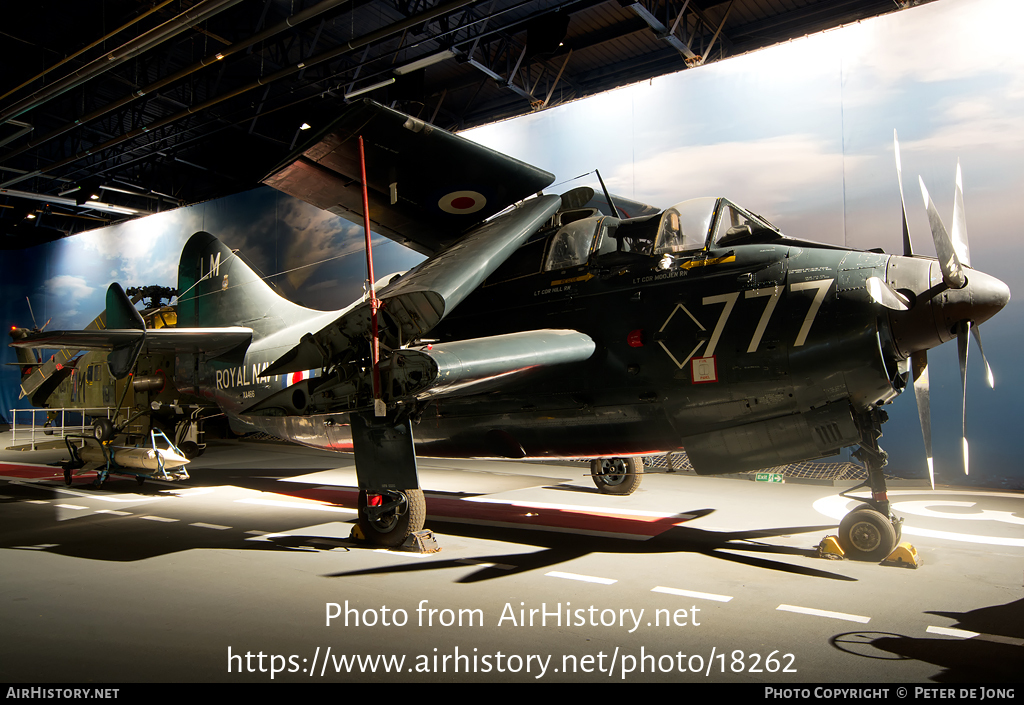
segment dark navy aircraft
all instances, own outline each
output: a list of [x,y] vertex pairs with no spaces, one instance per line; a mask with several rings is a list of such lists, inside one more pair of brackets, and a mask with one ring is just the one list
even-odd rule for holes
[[1009,301],[1004,283],[970,267],[959,174],[950,235],[921,183],[938,259],[913,253],[904,211],[904,255],[855,250],[787,237],[765,219],[724,198],[696,198],[661,210],[582,187],[560,195],[544,195],[553,175],[370,101],[357,104],[265,179],[268,185],[359,223],[427,255],[426,261],[407,273],[383,278],[363,300],[333,313],[305,309],[281,298],[233,253],[208,233],[196,233],[182,250],[178,285],[177,328],[148,330],[116,283],[107,293],[107,331],[39,333],[16,343],[22,347],[106,348],[113,374],[126,377],[142,350],[174,350],[176,388],[217,404],[240,429],[257,429],[313,447],[354,451],[360,492],[360,528],[369,541],[396,546],[424,524],[425,502],[417,480],[416,457],[589,458],[595,483],[605,492],[629,494],[642,479],[639,456],[684,449],[698,474],[736,473],[832,455],[851,445],[868,470],[871,498],[842,520],[839,544],[852,557],[881,560],[899,541],[901,520],[891,516],[882,469],[887,457],[878,444],[887,405],[913,380],[932,470],[926,350],[957,338],[964,373],[970,336]]

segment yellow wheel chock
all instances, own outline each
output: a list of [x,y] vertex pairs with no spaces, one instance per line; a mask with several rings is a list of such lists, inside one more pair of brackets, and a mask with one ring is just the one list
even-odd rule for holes
[[902,542],[880,563],[883,565],[906,567],[915,569],[922,565],[923,561],[913,546],[907,542]]
[[[887,557],[880,562],[881,565],[903,567],[916,569],[922,565],[923,561],[917,552],[915,547],[907,542],[901,542]],[[839,544],[837,536],[829,535],[822,539],[817,548],[819,558],[835,560],[841,560],[845,558],[845,553]]]
[[818,557],[833,560],[841,560],[845,558],[844,552],[840,546],[838,540],[838,536],[830,535],[822,539],[818,547]]

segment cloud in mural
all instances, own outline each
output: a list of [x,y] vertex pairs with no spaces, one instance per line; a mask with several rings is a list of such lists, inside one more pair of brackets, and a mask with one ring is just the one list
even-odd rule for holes
[[[788,135],[747,142],[728,142],[711,145],[688,145],[665,151],[618,170],[608,180],[609,189],[624,188],[635,179],[637,193],[650,202],[663,205],[701,196],[725,196],[769,217],[794,201],[808,202],[841,195],[838,191],[830,196],[822,190],[835,190],[835,184],[842,179],[844,164],[843,155],[831,151],[823,141],[807,135]],[[844,163],[847,173],[865,159],[847,156]]]
[[[290,228],[290,236],[287,244],[283,265],[293,286],[299,288],[309,280],[321,266],[337,259],[363,251],[364,243],[362,228],[329,212],[318,209],[299,201],[288,201],[288,207],[282,218],[283,223]],[[375,243],[385,239],[376,236]]]
[[936,3],[920,11],[898,13],[844,28],[848,49],[856,48],[857,52],[849,52],[845,62],[851,72],[869,73],[883,85],[902,82],[908,79],[927,83],[955,80],[999,73],[1016,77],[1021,88],[1021,70],[1024,66],[1024,57],[1019,50],[1019,29],[1024,20],[1024,4],[1014,0],[960,0],[955,3]]
[[63,298],[84,298],[92,294],[95,288],[91,286],[81,277],[63,274],[52,277],[44,282],[44,287],[53,292],[54,295]]
[[1011,150],[1017,151],[1024,148],[1024,116],[1018,112],[1008,112],[1005,108],[1006,101],[983,98],[952,102],[938,118],[943,124],[923,138],[901,143],[901,151],[920,151],[932,153],[942,151],[964,152],[978,148],[993,148],[1000,151]]
[[185,210],[177,210],[127,222],[111,227],[85,233],[73,239],[71,257],[82,257],[83,261],[108,263],[112,268],[109,273],[111,280],[116,280],[126,288],[133,286],[143,286],[155,284],[172,285],[176,279],[178,258],[177,254],[183,218],[187,218]]
[[[1019,101],[1024,98],[1024,53],[1019,51],[1019,27],[1024,18],[1024,2],[1003,0],[961,0],[957,2],[933,3],[912,11],[896,13],[845,28],[841,32],[846,50],[843,56],[843,101],[846,108],[875,109],[918,130],[939,129],[944,135],[930,143],[907,144],[906,149],[948,147],[961,144],[991,144],[980,140],[988,130],[989,140],[1000,134],[1019,134],[1015,126],[1012,133],[1004,132],[1003,120],[1012,120],[1023,111]],[[960,119],[967,104],[980,122]],[[890,110],[893,103],[902,103],[898,112]]]
[[[66,274],[62,274],[49,278],[43,282],[43,289],[48,296],[56,300],[57,306],[55,312],[59,320],[53,321],[59,325],[64,325],[64,321],[74,320],[79,315],[82,302],[90,300],[97,288],[92,286],[82,277]],[[37,321],[37,324],[42,325],[46,321]]]

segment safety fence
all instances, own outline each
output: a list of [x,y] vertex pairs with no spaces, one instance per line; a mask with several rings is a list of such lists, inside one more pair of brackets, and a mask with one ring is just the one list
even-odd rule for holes
[[[863,466],[850,462],[818,462],[808,461],[758,470],[759,474],[778,474],[791,479],[848,480],[863,480],[867,478],[867,471]],[[684,451],[643,457],[645,467],[679,471],[693,471],[693,467]]]
[[91,409],[71,408],[49,408],[11,409],[11,441],[13,446],[26,445],[32,450],[36,450],[38,446],[64,437],[69,434],[80,434],[91,433],[93,419],[101,417],[111,418],[114,410],[108,407]]

